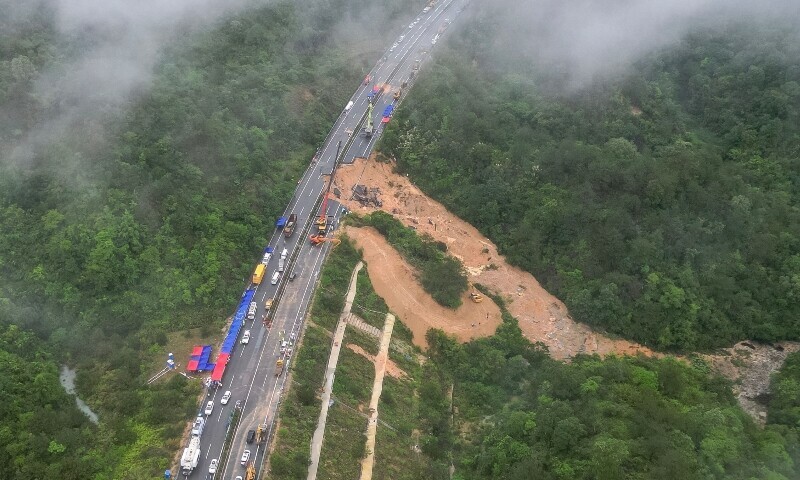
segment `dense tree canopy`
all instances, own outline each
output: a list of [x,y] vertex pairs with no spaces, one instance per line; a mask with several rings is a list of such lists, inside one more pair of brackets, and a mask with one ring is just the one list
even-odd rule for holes
[[440,305],[450,308],[458,308],[462,302],[462,296],[468,288],[468,280],[463,266],[459,260],[447,254],[447,247],[446,243],[434,241],[428,234],[419,235],[414,229],[405,226],[398,220],[386,212],[378,211],[360,218],[348,217],[351,222],[358,225],[368,225],[377,229],[387,240],[410,264],[418,270],[419,280],[424,289]]
[[418,185],[494,240],[509,260],[533,273],[550,291],[562,298],[577,319],[657,348],[686,350],[727,345],[743,337],[766,341],[800,338],[800,174],[800,48],[790,39],[798,33],[741,26],[694,33],[669,50],[639,62],[631,73],[567,94],[554,89],[558,74],[537,68],[501,29],[513,20],[490,7],[448,41],[397,113],[382,139],[382,149],[397,159],[400,171],[410,173]]
[[[645,478],[650,479],[796,479],[800,457],[796,429],[769,426],[762,430],[739,408],[727,382],[673,359],[577,357],[570,365],[554,361],[523,338],[515,321],[506,318],[495,337],[462,345],[437,330],[428,333],[431,357],[420,393],[425,422],[423,450],[442,464],[452,455],[457,479],[531,479],[553,480]],[[449,406],[448,393],[452,389],[453,409]]]
[[[24,462],[44,449],[15,446],[52,440],[68,449],[41,458],[24,471],[1,468],[0,478],[91,478],[90,473],[69,477],[66,465],[98,443],[88,472],[98,472],[99,478],[153,478],[171,464],[185,420],[194,413],[196,387],[179,376],[157,387],[143,386],[153,364],[152,349],[166,344],[167,333],[200,326],[209,330],[220,326],[238,299],[246,277],[267,239],[296,182],[364,73],[378,56],[384,38],[394,33],[385,22],[402,26],[413,2],[348,0],[329,2],[274,2],[220,22],[213,31],[193,33],[164,51],[150,87],[115,108],[71,120],[59,140],[33,148],[26,162],[8,161],[9,156],[41,122],[67,108],[35,87],[42,72],[63,69],[92,37],[62,38],[54,27],[53,1],[34,2],[19,19],[5,0],[0,2],[0,68],[0,279],[0,303],[8,299],[0,327],[15,324],[45,340],[44,346],[78,369],[78,387],[83,398],[100,414],[101,424],[92,433],[71,410],[53,422],[76,431],[70,438],[30,431],[31,439],[0,433],[1,464]],[[22,396],[10,412],[22,424],[54,402],[47,396]],[[27,376],[56,371],[53,358],[8,360]],[[365,20],[363,29],[348,29],[348,23]],[[53,388],[50,376],[42,375],[42,387]],[[52,462],[47,472],[37,468]]]

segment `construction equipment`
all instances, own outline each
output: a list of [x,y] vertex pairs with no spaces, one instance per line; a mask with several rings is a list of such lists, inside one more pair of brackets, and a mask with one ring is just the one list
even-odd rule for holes
[[476,290],[474,286],[475,285],[470,284],[470,286],[471,290],[469,294],[469,298],[475,303],[481,303],[483,300],[483,295]]
[[324,236],[327,232],[328,224],[327,207],[330,191],[333,184],[335,174],[339,161],[339,155],[341,147],[341,141],[338,142],[337,151],[332,170],[331,171],[329,180],[324,194],[319,216],[315,222],[317,229],[317,233]]
[[250,462],[247,467],[246,469],[245,480],[255,480],[256,470],[252,462]]
[[275,376],[278,377],[283,373],[284,364],[284,360],[280,357],[276,362]]
[[261,444],[266,442],[267,438],[267,426],[266,424],[263,424],[259,425],[256,431],[256,443],[257,443]]
[[374,132],[373,115],[373,103],[369,102],[367,114],[367,123],[365,127],[364,126],[363,136],[367,137],[371,137]]
[[470,299],[475,303],[481,303],[483,300],[483,296],[479,293],[475,292],[471,292],[469,295]]
[[401,87],[394,92],[393,97],[394,100],[397,101],[401,98],[402,92],[402,87]]
[[309,238],[313,246],[318,246],[325,242],[331,242],[335,245],[339,245],[342,241],[337,238],[333,237],[326,237],[323,235],[311,235]]

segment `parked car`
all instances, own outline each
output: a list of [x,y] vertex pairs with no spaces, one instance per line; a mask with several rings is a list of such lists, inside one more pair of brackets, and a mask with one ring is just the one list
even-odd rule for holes
[[247,434],[246,441],[249,444],[253,443],[253,442],[255,438],[255,434],[256,434],[255,430],[249,430]]
[[231,397],[231,391],[225,391],[221,399],[221,404],[226,405],[229,401]]
[[209,471],[210,474],[215,474],[217,470],[218,464],[218,460],[213,458],[210,464]]
[[265,308],[268,312],[271,309],[274,301],[274,298],[270,298],[265,301]]
[[240,462],[242,466],[245,466],[247,463],[250,457],[251,452],[249,451],[251,450],[245,450],[242,455]]
[[245,331],[241,340],[241,344],[248,344],[251,336],[250,330],[245,330]]
[[214,405],[214,401],[208,401],[208,402],[204,411],[205,415],[211,415],[211,414],[213,411]]

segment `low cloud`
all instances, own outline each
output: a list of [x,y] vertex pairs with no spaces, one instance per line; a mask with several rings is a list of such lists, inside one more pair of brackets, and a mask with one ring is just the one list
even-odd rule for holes
[[[38,6],[50,9],[54,15],[56,36],[72,47],[64,59],[45,69],[36,80],[34,94],[44,106],[48,115],[25,135],[24,139],[15,146],[11,155],[12,160],[19,162],[30,159],[36,150],[61,137],[75,127],[97,121],[107,112],[114,111],[148,88],[153,76],[153,71],[165,46],[177,41],[183,36],[212,26],[217,22],[246,8],[268,0],[135,0],[40,0]],[[35,11],[23,2],[18,6],[13,6],[7,15],[17,23],[22,22]]]
[[529,52],[537,60],[544,63],[561,65],[568,77],[570,86],[579,87],[596,78],[619,73],[644,56],[677,43],[691,31],[718,27],[727,23],[745,21],[749,23],[763,22],[780,23],[793,22],[795,28],[800,20],[800,3],[796,0],[765,0],[755,1],[733,0],[537,0],[530,2],[501,0],[491,6],[510,23],[508,34],[513,35],[515,44]]

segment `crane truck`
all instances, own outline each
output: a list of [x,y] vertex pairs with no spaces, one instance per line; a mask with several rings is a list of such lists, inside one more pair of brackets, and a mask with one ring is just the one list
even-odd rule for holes
[[200,436],[196,436],[191,439],[188,447],[184,451],[181,458],[181,470],[184,476],[189,476],[193,470],[197,467],[201,451],[200,448]]
[[275,377],[279,377],[283,372],[284,364],[284,360],[283,358],[279,358],[276,362]]
[[374,130],[373,119],[372,121],[373,113],[373,103],[369,102],[367,114],[367,123],[365,127],[364,126],[363,136],[368,137],[372,137]]
[[333,184],[335,172],[338,165],[338,158],[335,160],[328,184],[324,194],[323,200],[320,209],[320,214],[318,218],[315,222],[317,229],[317,235],[325,235],[327,231],[328,225],[327,207],[331,185]]

